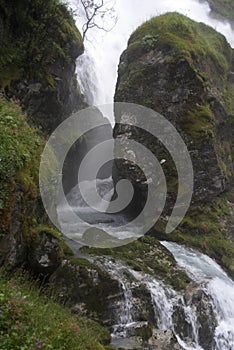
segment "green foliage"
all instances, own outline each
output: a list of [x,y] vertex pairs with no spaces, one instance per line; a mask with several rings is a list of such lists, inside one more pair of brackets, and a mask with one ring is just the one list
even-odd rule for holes
[[38,135],[37,130],[29,126],[24,115],[23,116],[20,108],[16,106],[16,105],[5,100],[0,96],[0,127],[1,131],[0,136],[0,177],[1,181],[7,181],[13,178],[19,170],[27,168],[32,161],[38,156],[38,151],[42,149],[42,140]]
[[34,237],[41,234],[42,232],[51,235],[56,238],[59,242],[60,247],[63,255],[64,254],[67,256],[73,256],[73,253],[71,249],[66,243],[65,238],[55,227],[51,227],[46,225],[41,224],[39,225],[38,225],[30,231],[30,234],[28,238],[29,242],[34,240]]
[[106,343],[109,338],[108,332],[100,326],[94,322],[84,318],[78,319],[71,315],[70,311],[59,305],[55,302],[42,295],[35,282],[32,282],[26,279],[25,272],[21,277],[20,275],[9,278],[1,271],[0,280],[0,346],[1,350],[26,350],[30,349],[37,350],[37,349],[46,350],[52,349],[57,350],[104,350],[104,346],[99,343],[99,341]]
[[21,109],[15,104],[6,100],[0,96],[0,182],[0,236],[6,234],[8,231],[12,213],[14,209],[15,195],[16,192],[23,192],[25,202],[27,199],[29,207],[31,201],[35,201],[38,195],[38,174],[40,155],[44,144],[44,140],[39,135],[36,129],[29,126],[25,117],[22,113]]
[[157,38],[152,36],[153,35],[145,35],[142,40],[143,45],[149,49],[151,49],[155,47],[156,46]]

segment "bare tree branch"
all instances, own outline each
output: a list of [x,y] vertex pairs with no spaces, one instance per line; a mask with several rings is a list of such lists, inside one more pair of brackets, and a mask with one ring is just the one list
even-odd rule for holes
[[117,18],[114,7],[115,1],[111,0],[80,0],[80,2],[84,11],[85,16],[86,20],[82,28],[82,36],[84,41],[88,30],[96,27],[98,29],[108,32],[113,29],[117,22]]

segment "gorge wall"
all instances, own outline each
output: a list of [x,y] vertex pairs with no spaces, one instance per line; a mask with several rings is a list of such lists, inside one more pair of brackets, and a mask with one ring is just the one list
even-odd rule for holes
[[83,53],[84,49],[81,35],[76,27],[72,16],[65,5],[55,1],[37,1],[33,4],[26,1],[19,2],[15,1],[10,3],[5,1],[0,1],[0,41],[1,45],[0,54],[1,58],[0,79],[0,85],[6,96],[19,100],[22,107],[31,116],[33,123],[37,126],[41,127],[44,131],[51,132],[65,117],[70,115],[74,110],[81,109],[86,105],[78,88],[75,74],[76,58]]
[[[146,282],[153,282],[156,289],[163,283],[166,291],[168,284],[181,294],[181,303],[175,311],[174,318],[179,332],[184,338],[191,337],[191,323],[187,322],[183,307],[190,303],[197,307],[199,317],[204,326],[200,333],[203,346],[211,350],[214,334],[215,324],[211,330],[206,322],[210,305],[207,297],[178,266],[173,256],[158,240],[163,238],[183,243],[201,250],[213,257],[234,277],[234,240],[232,215],[234,211],[233,180],[233,142],[232,138],[233,122],[233,52],[224,37],[205,25],[196,23],[183,16],[174,13],[154,18],[136,30],[129,40],[129,44],[121,59],[115,99],[119,101],[135,102],[161,113],[174,124],[186,142],[193,161],[195,173],[195,189],[192,206],[178,229],[168,236],[164,231],[167,216],[173,206],[177,189],[176,169],[169,155],[162,146],[147,134],[140,134],[133,128],[118,126],[121,116],[116,115],[115,137],[129,134],[152,150],[158,158],[167,160],[164,167],[169,186],[167,205],[163,216],[147,236],[131,244],[114,249],[96,249],[82,248],[88,259],[76,259],[60,233],[51,226],[41,203],[38,188],[38,172],[40,156],[45,143],[45,137],[70,113],[86,106],[77,86],[74,72],[76,57],[84,51],[81,37],[68,10],[56,1],[26,1],[6,3],[0,0],[0,58],[1,62],[0,81],[2,95],[0,99],[0,134],[1,159],[0,172],[0,259],[12,270],[19,266],[26,268],[57,291],[61,302],[67,304],[78,317],[90,317],[110,328],[123,316],[129,321],[129,292],[134,304],[135,320],[141,324],[137,331],[146,343],[155,334],[165,340],[165,334],[150,326],[160,314],[160,305],[155,307]],[[127,176],[134,182],[139,196],[139,207],[144,201],[146,194],[141,182],[141,174],[125,165],[116,163],[119,178]],[[173,334],[169,331],[167,349],[180,348]],[[51,153],[50,168],[56,168],[56,156]],[[150,348],[155,349],[160,348],[156,341]],[[150,280],[137,279],[141,274]],[[14,102],[10,98],[16,100],[23,110]],[[210,323],[214,323],[212,312]],[[88,136],[93,141],[93,133]],[[97,344],[97,349],[105,348]],[[33,126],[42,129],[42,133]],[[159,294],[154,298],[160,300]],[[68,162],[67,171],[71,168]]]
[[[1,260],[9,263],[13,266],[27,265],[38,273],[41,267],[45,274],[58,266],[64,253],[63,249],[70,251],[62,242],[64,241],[59,233],[51,227],[41,202],[38,187],[38,175],[40,160],[40,156],[46,141],[45,136],[51,132],[68,116],[73,112],[86,107],[78,87],[75,72],[76,58],[83,53],[84,48],[81,36],[67,7],[55,0],[49,1],[36,1],[32,3],[27,1],[17,2],[0,1],[0,91],[1,126],[0,203],[0,212]],[[33,245],[39,254],[50,256],[49,261],[44,267],[33,256]],[[51,181],[53,181],[53,169],[56,165],[56,156],[52,153],[48,170],[51,174]],[[69,160],[73,161],[74,153]],[[66,167],[70,167],[69,161]]]
[[[133,127],[117,125],[121,120],[121,114],[116,116],[115,136],[119,138],[127,135],[142,143],[156,155],[158,159],[166,159],[163,169],[167,179],[168,193],[164,215],[151,232],[158,237],[186,242],[208,252],[226,267],[233,276],[233,236],[231,226],[227,222],[232,219],[232,204],[225,198],[233,190],[233,142],[231,134],[234,126],[233,121],[233,51],[223,36],[211,28],[201,23],[197,23],[177,13],[167,13],[145,23],[132,34],[128,42],[128,47],[121,57],[119,67],[119,73],[115,97],[115,101],[136,103],[150,108],[166,117],[176,128],[187,145],[192,160],[194,171],[194,192],[190,209],[178,230],[169,236],[164,233],[166,218],[170,213],[174,204],[178,186],[177,171],[170,156],[163,146],[151,136],[144,133],[140,133]],[[142,195],[139,207],[144,202],[147,189],[142,187],[144,180],[138,170],[129,170],[129,165],[117,161],[116,165],[119,171],[119,177],[128,177],[135,183],[135,188]],[[140,120],[143,126],[145,120]],[[215,241],[216,248],[212,247]]]

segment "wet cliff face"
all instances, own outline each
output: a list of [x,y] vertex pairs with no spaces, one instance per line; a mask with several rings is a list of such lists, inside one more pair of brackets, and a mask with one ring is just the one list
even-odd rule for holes
[[76,27],[72,16],[64,5],[55,0],[43,1],[39,1],[32,2],[24,1],[19,2],[15,1],[9,3],[4,1],[0,1],[0,41],[1,45],[0,54],[0,60],[1,64],[0,73],[0,87],[8,97],[16,98],[32,118],[32,122],[47,132],[51,132],[63,119],[75,110],[82,109],[85,105],[78,88],[75,73],[75,62],[77,57],[82,54],[84,49],[82,39],[80,34]]
[[[233,120],[229,117],[232,112],[232,93],[233,83],[231,78],[232,64],[232,51],[224,38],[213,30],[203,24],[198,24],[178,14],[167,14],[151,20],[142,26],[130,37],[127,50],[122,55],[119,67],[119,77],[116,90],[115,101],[134,102],[150,108],[160,113],[173,123],[185,141],[191,154],[194,168],[195,180],[194,203],[209,200],[221,193],[232,183],[233,174],[231,139],[228,134]],[[167,161],[168,167],[172,167],[171,161]],[[118,133],[118,127],[115,128],[116,136]],[[148,140],[148,145],[153,140]]]
[[[119,66],[119,73],[115,97],[116,102],[132,102],[148,107],[161,114],[173,124],[184,140],[188,148],[192,160],[194,172],[194,191],[191,207],[186,224],[182,223],[182,231],[176,235],[185,241],[183,234],[189,235],[192,231],[196,236],[195,241],[200,240],[196,247],[206,250],[201,238],[204,234],[208,237],[205,245],[210,247],[211,235],[219,235],[220,241],[214,240],[217,247],[216,252],[214,247],[208,253],[222,261],[225,251],[220,248],[224,233],[227,236],[227,224],[225,233],[220,226],[224,219],[225,214],[229,215],[227,207],[223,201],[217,208],[217,216],[211,220],[212,214],[210,202],[223,193],[233,188],[233,161],[234,149],[231,134],[234,126],[233,121],[233,51],[224,37],[206,25],[198,23],[176,13],[169,13],[150,20],[137,29],[130,37],[126,51],[122,54]],[[163,169],[167,179],[168,193],[167,203],[164,214],[169,214],[174,204],[178,183],[176,168],[170,156],[162,145],[149,134],[139,132],[133,127],[124,127],[117,124],[121,119],[121,115],[116,115],[115,136],[119,137],[127,135],[146,146],[156,155],[159,160],[166,159]],[[142,186],[144,180],[140,171],[120,162],[116,164],[118,171],[118,178],[124,177],[131,178],[140,194],[140,201],[144,202],[146,189]],[[164,230],[164,225],[160,222],[155,233],[159,238]],[[174,232],[169,239],[175,239],[176,234]],[[216,202],[213,212],[216,216]],[[206,204],[206,211],[200,210]],[[234,250],[229,255],[233,256]],[[132,175],[134,172],[135,180]]]

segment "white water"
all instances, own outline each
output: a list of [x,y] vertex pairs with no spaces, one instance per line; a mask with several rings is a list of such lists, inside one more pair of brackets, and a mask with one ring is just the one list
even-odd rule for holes
[[[78,59],[78,74],[82,91],[87,94],[89,102],[98,105],[112,102],[117,78],[117,68],[120,55],[127,45],[127,40],[134,29],[150,17],[170,11],[176,11],[184,14],[195,20],[204,22],[224,34],[232,46],[234,46],[234,34],[229,24],[220,22],[209,17],[209,6],[194,0],[180,0],[179,4],[174,0],[144,0],[117,0],[116,9],[119,21],[116,26],[110,33],[94,30],[89,36],[90,41],[86,41],[86,54]],[[234,283],[219,266],[213,260],[206,256],[172,243],[164,242],[165,246],[172,252],[180,266],[186,270],[193,280],[201,284],[203,291],[211,297],[212,308],[215,312],[217,324],[214,335],[215,341],[214,350],[234,350]],[[186,303],[184,297],[164,285],[151,276],[134,273],[121,265],[117,265],[108,260],[106,270],[120,282],[124,297],[119,316],[119,323],[114,329],[114,336],[124,337],[128,326],[134,322],[134,306],[132,300],[131,285],[122,272],[127,271],[145,283],[151,294],[152,302],[155,312],[155,321],[159,329],[173,329],[173,308],[180,300],[183,308],[187,323],[191,325],[192,333],[192,343],[188,343],[186,339],[182,339],[177,335],[179,342],[186,349],[193,349],[200,350],[198,331],[198,324],[196,312],[191,306]],[[76,238],[80,233],[80,224],[73,223],[68,220],[65,207],[61,204],[58,213],[61,224],[69,233],[69,238]],[[74,209],[95,218],[96,213],[92,212],[83,202],[74,203]],[[107,190],[103,194],[107,199],[111,197],[112,193],[110,188],[106,186]],[[77,9],[77,0],[71,0],[70,3],[73,9]],[[99,222],[96,226],[105,229],[105,225]],[[82,18],[77,18],[77,23],[80,28]],[[85,224],[85,229],[92,225]],[[76,188],[72,194],[76,195]],[[125,233],[127,238],[129,233]]]
[[[200,325],[198,321],[198,310],[191,298],[188,299],[185,295],[178,293],[155,278],[142,272],[136,272],[131,269],[120,261],[116,261],[107,257],[105,257],[100,260],[94,261],[98,264],[115,279],[118,280],[121,289],[123,293],[123,299],[117,311],[117,324],[113,326],[113,338],[127,338],[130,331],[135,324],[134,313],[134,303],[132,293],[132,289],[143,284],[150,293],[155,317],[155,326],[161,330],[172,330],[176,335],[179,342],[184,349],[189,350],[207,350],[201,347],[199,336]],[[234,283],[227,275],[217,263],[207,256],[186,248],[174,243],[162,242],[165,247],[173,254],[179,266],[184,269],[191,278],[196,283],[208,298],[208,302],[214,313],[217,324],[213,335],[214,343],[212,350],[234,350]],[[95,226],[101,229],[112,228],[117,235],[118,233],[118,227],[113,227],[125,219],[118,215],[111,215],[101,214],[89,208],[83,200],[76,185],[72,190],[68,196],[69,200],[75,211],[89,219],[89,223],[84,224],[84,228],[78,223],[74,223],[67,218],[66,208],[61,204],[58,210],[58,215],[61,225],[66,232],[68,237],[75,240],[83,235],[81,231],[91,227],[95,222]],[[185,323],[189,333],[189,339],[183,337],[183,333],[177,334],[174,322],[174,318],[176,311],[178,314],[178,304],[182,309]],[[97,183],[98,192],[107,200],[111,199],[113,192],[113,187],[112,178],[101,180],[100,178]],[[93,196],[88,190],[91,188],[89,180],[86,185],[87,195]],[[105,211],[103,207],[99,209]],[[127,232],[126,236],[132,232]],[[120,235],[122,237],[122,231]]]
[[[107,33],[95,28],[88,33],[88,40],[85,41],[85,56],[79,57],[77,65],[79,82],[83,91],[88,97],[89,102],[98,105],[112,103],[117,79],[117,71],[120,55],[127,46],[127,41],[132,32],[141,24],[152,17],[171,11],[177,11],[197,21],[203,22],[209,25],[226,36],[231,45],[234,46],[234,34],[230,25],[211,18],[209,15],[210,10],[207,3],[202,3],[197,0],[182,0],[178,1],[172,0],[126,0],[116,0],[115,8],[118,19],[117,23],[113,30]],[[79,6],[79,0],[70,0],[70,4],[73,10],[79,14],[77,17],[77,25],[80,31],[84,22]]]
[[[134,303],[132,297],[131,288],[136,287],[137,283],[140,285],[144,284],[146,288],[150,292],[155,316],[155,325],[160,330],[172,330],[176,335],[178,341],[183,348],[187,350],[207,350],[201,346],[199,339],[199,328],[203,326],[198,323],[198,312],[195,304],[191,304],[191,300],[186,300],[185,295],[178,293],[155,278],[142,272],[133,271],[120,261],[117,262],[110,258],[105,257],[101,265],[114,278],[118,280],[121,286],[124,296],[122,307],[119,311],[119,324],[114,326],[113,338],[125,338],[128,333],[128,329],[134,325]],[[214,334],[214,343],[212,350],[234,350],[234,283],[221,268],[220,266],[207,256],[186,248],[174,243],[162,242],[163,245],[172,252],[178,263],[186,271],[193,281],[199,283],[201,289],[208,297],[209,303],[214,312],[217,324]],[[177,334],[174,325],[173,316],[179,303],[182,307],[185,317],[184,321],[191,329],[189,339]],[[115,339],[115,344],[125,344],[123,340],[118,343]]]
[[203,287],[207,294],[210,295],[213,301],[213,310],[215,310],[218,325],[215,331],[215,343],[216,341],[215,350],[234,350],[234,283],[221,268],[217,263],[207,256],[196,252],[187,248],[182,247],[175,243],[163,242],[163,245],[172,252],[180,266],[184,268],[193,280],[203,284]]
[[[108,232],[110,240],[113,238],[113,244],[118,246],[118,241],[132,238],[136,239],[140,237],[142,233],[136,233],[141,230],[135,230],[133,226],[125,230],[119,230],[119,226],[124,225],[128,222],[128,218],[121,213],[112,215],[105,212],[113,195],[114,190],[112,177],[104,179],[100,179],[82,182],[82,190],[85,194],[86,198],[92,202],[98,210],[92,209],[84,200],[79,189],[79,185],[76,185],[67,196],[67,200],[62,201],[57,208],[57,215],[61,230],[66,237],[75,241],[88,244],[84,235],[86,230],[92,228],[103,230]],[[93,198],[96,198],[95,194],[92,189],[96,187],[97,191],[101,198],[105,200],[104,204],[100,204],[99,202],[95,202]],[[100,238],[100,242],[102,242],[101,237]],[[76,214],[74,216],[72,212]],[[94,244],[93,246],[99,246]],[[120,241],[121,246],[122,241]]]

